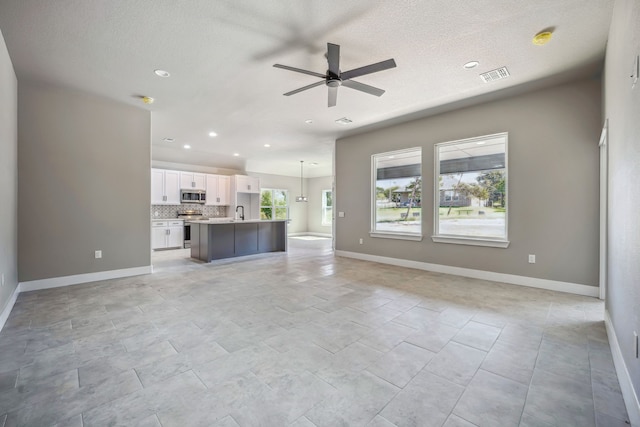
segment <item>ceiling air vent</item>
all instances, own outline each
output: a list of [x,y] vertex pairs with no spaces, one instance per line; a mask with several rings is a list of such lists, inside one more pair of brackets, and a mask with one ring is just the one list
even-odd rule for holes
[[501,67],[501,68],[489,71],[480,75],[481,79],[486,83],[506,78],[510,75],[506,67]]

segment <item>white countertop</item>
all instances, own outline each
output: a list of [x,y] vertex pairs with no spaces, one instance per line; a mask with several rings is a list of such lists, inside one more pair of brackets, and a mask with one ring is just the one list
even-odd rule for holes
[[231,218],[212,218],[205,220],[186,220],[187,223],[204,224],[218,224],[241,223],[256,223],[277,222],[286,222],[290,220],[288,219],[262,220],[256,219],[258,220],[238,220]]

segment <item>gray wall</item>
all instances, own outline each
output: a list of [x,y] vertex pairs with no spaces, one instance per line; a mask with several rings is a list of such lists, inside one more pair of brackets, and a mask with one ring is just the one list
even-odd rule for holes
[[640,332],[640,227],[638,219],[640,211],[640,110],[640,81],[631,89],[630,69],[634,56],[640,54],[640,3],[636,0],[618,0],[615,4],[606,55],[605,77],[604,114],[609,120],[609,147],[608,254],[608,264],[606,306],[611,318],[626,366],[630,374],[636,394],[640,396],[640,360],[635,358],[633,344],[633,331]]
[[17,196],[18,175],[17,165],[17,90],[18,84],[10,58],[3,37],[0,31],[0,273],[5,275],[5,285],[0,287],[0,312],[1,314],[18,283],[17,214],[18,205]]
[[333,177],[328,177],[308,178],[308,195],[309,199],[308,206],[308,232],[332,235],[332,225],[322,225],[322,190],[332,190]]
[[[336,144],[336,211],[345,211],[345,217],[336,219],[336,249],[438,264],[596,286],[598,282],[598,144],[601,128],[601,95],[600,80],[583,80],[458,110],[338,140]],[[433,147],[436,143],[490,134],[509,132],[509,234],[510,246],[506,249],[435,243],[430,239],[433,229],[433,203],[426,204],[423,215],[423,241],[416,242],[369,237],[371,196],[371,154],[419,146],[423,147],[423,201],[433,201],[434,161]],[[536,254],[536,264],[528,264],[528,254]],[[358,238],[364,238],[364,245],[358,245]]]
[[[64,89],[25,84],[20,81],[18,96],[18,135],[19,213],[19,282],[48,278],[137,267],[150,265],[150,112],[103,98]],[[103,259],[94,259],[94,250],[103,250]]]

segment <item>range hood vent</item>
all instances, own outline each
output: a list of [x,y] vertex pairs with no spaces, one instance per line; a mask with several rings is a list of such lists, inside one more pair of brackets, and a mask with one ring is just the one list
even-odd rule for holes
[[480,75],[481,79],[486,83],[492,82],[494,81],[503,79],[509,77],[510,75],[506,67],[502,67],[497,69],[489,71]]

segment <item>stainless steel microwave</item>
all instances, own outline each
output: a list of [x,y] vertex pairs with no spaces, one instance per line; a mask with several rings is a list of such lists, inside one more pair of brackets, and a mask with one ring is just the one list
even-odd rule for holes
[[206,192],[203,190],[181,190],[181,203],[200,204],[205,204],[206,200]]

